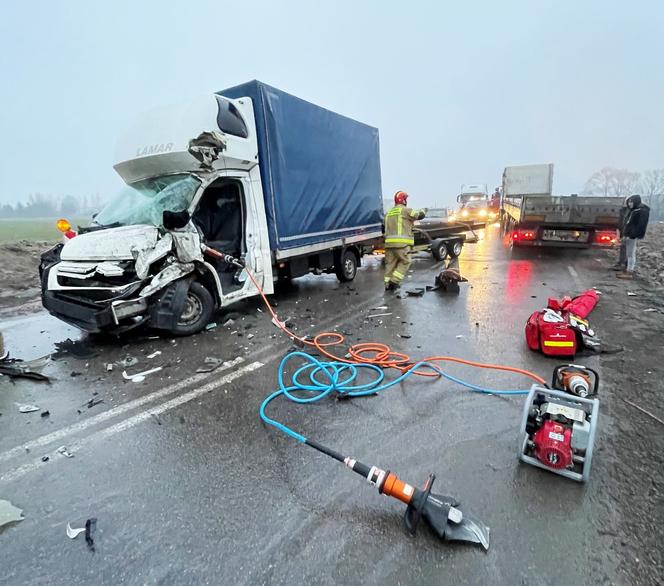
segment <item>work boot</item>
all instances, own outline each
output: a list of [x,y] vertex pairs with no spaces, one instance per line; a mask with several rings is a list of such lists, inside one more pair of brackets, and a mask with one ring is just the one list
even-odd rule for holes
[[630,280],[634,278],[634,272],[632,271],[625,270],[616,274],[617,278]]
[[385,283],[385,290],[386,292],[390,292],[394,290],[394,283],[390,282],[386,282],[388,283]]
[[626,266],[619,263],[617,263],[611,267],[611,270],[616,271],[620,271],[624,272],[626,270]]

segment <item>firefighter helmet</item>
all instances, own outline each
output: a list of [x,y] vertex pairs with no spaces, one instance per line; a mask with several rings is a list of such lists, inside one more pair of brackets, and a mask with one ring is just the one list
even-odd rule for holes
[[397,191],[394,196],[394,201],[395,205],[406,205],[407,201],[408,195],[406,192],[402,191]]

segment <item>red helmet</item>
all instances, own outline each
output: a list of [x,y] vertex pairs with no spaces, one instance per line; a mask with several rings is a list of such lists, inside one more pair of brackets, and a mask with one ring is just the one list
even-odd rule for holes
[[406,205],[407,201],[408,195],[406,192],[402,191],[397,191],[394,196],[394,201],[395,205]]

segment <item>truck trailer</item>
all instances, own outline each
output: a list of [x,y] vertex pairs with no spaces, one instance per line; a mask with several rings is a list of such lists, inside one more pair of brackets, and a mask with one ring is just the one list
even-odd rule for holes
[[580,248],[611,246],[616,243],[623,197],[579,196],[575,194],[567,196],[552,195],[553,179],[553,164],[538,164],[506,167],[503,174],[501,219],[503,230],[513,246],[575,247]]
[[122,332],[144,324],[179,335],[195,333],[205,327],[215,309],[258,294],[246,271],[203,254],[206,246],[240,260],[251,270],[265,293],[272,294],[276,280],[293,278],[309,273],[335,273],[341,281],[352,281],[363,256],[381,241],[383,220],[378,129],[312,104],[256,80],[199,98],[180,107],[162,109],[143,116],[119,143],[114,167],[127,186],[98,213],[90,226],[67,232],[67,241],[44,253],[40,267],[43,305],[51,314],[88,332]]

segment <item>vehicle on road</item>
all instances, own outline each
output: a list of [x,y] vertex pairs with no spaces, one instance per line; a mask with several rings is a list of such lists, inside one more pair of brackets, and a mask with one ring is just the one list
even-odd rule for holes
[[459,256],[467,239],[466,234],[485,227],[485,222],[462,222],[456,221],[449,216],[447,208],[435,208],[427,210],[426,217],[414,223],[414,237],[415,241],[412,251],[417,252],[427,250],[431,252],[435,260],[440,261],[448,257],[453,258]]
[[506,167],[503,174],[502,189],[502,225],[513,246],[532,246],[575,247],[579,248],[612,246],[616,242],[623,197],[581,196],[574,194],[567,196],[556,196],[552,194],[553,178],[553,163]]
[[335,273],[341,281],[353,281],[362,257],[382,238],[382,204],[378,130],[315,105],[255,80],[202,98],[178,108],[160,110],[144,116],[119,144],[115,169],[128,186],[97,214],[92,224],[43,255],[40,269],[43,305],[51,314],[86,331],[120,332],[145,324],[180,335],[195,333],[207,325],[214,309],[259,294],[244,270],[203,254],[205,245],[246,263],[265,292],[272,293],[275,281],[311,273]]
[[485,222],[496,218],[497,214],[490,209],[490,203],[486,184],[464,184],[461,188],[461,192],[457,197],[458,206],[452,215],[452,219],[460,221],[481,221]]

